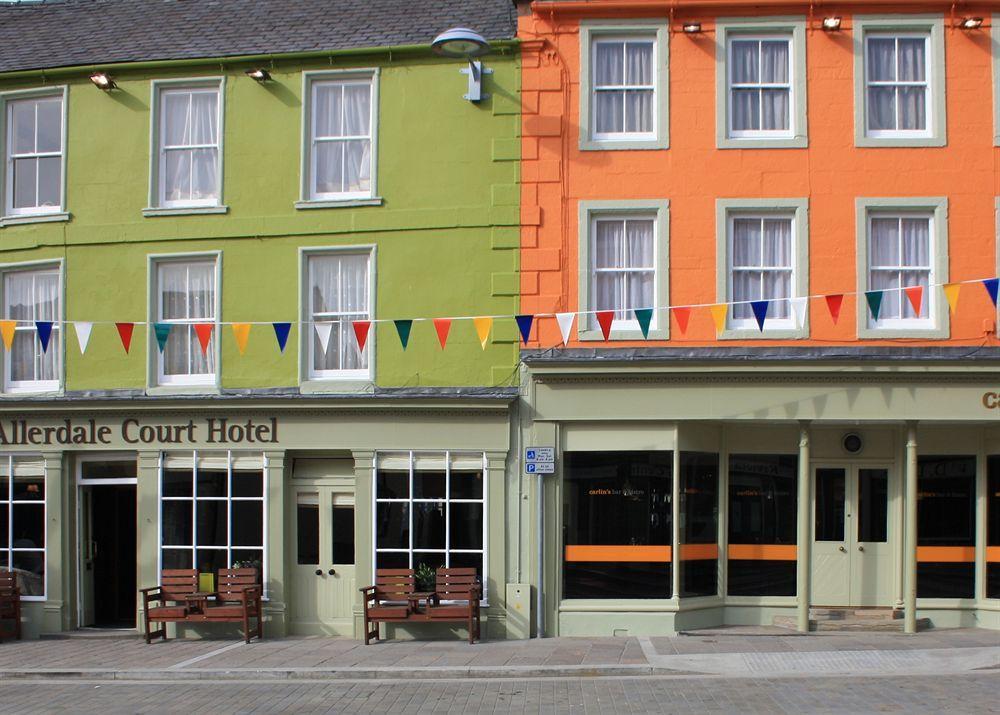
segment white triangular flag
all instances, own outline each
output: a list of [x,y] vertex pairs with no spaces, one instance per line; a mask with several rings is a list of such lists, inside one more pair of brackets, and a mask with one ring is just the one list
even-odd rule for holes
[[320,342],[324,355],[327,351],[332,329],[332,323],[328,322],[314,324],[316,332]]
[[92,330],[93,324],[92,322],[74,322],[74,326],[81,354],[85,354],[88,346]]
[[795,324],[797,329],[801,329],[804,325],[806,315],[808,306],[808,298],[806,297],[791,298],[791,305],[795,319]]
[[568,343],[572,329],[575,317],[575,313],[557,313],[555,316],[557,320],[562,337],[562,341],[565,346]]

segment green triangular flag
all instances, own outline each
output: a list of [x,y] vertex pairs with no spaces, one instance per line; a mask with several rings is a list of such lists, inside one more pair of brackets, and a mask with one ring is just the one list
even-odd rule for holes
[[633,310],[635,317],[638,322],[644,338],[648,338],[649,326],[650,326],[653,310],[648,308]]
[[165,349],[166,344],[168,340],[172,326],[172,324],[166,323],[154,323],[154,329],[155,335],[159,350],[162,353]]
[[394,324],[398,334],[403,350],[405,351],[407,347],[413,321],[411,320],[393,320]]
[[865,294],[868,305],[874,321],[877,321],[879,317],[879,313],[883,298],[883,291],[879,290],[867,291]]

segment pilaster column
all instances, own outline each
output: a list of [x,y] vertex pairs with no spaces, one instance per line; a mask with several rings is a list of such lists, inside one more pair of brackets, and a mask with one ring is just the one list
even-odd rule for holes
[[671,576],[672,582],[671,587],[672,599],[679,603],[681,582],[681,530],[680,526],[681,492],[680,481],[681,477],[680,460],[680,447],[678,430],[675,426],[675,442],[672,457],[672,495],[671,499],[672,505],[672,563]]
[[798,461],[798,498],[797,521],[797,569],[796,576],[797,612],[797,631],[809,633],[809,627],[811,560],[811,535],[810,522],[811,488],[810,449],[810,434],[808,422],[800,422]]
[[267,473],[265,482],[267,491],[267,579],[268,601],[265,605],[265,612],[268,620],[267,627],[272,635],[286,635],[288,626],[287,599],[290,573],[286,559],[287,545],[294,544],[294,520],[288,519],[286,505],[286,485],[287,481],[285,452],[280,450],[267,450],[264,454]]
[[904,558],[904,633],[916,633],[917,538],[917,422],[907,422],[907,429],[905,480],[904,500],[905,510],[904,527],[905,535]]
[[73,582],[71,575],[73,562],[71,548],[73,541],[69,537],[69,529],[64,530],[62,525],[76,522],[69,519],[69,493],[71,489],[66,483],[62,452],[46,452],[41,455],[44,461],[46,506],[45,541],[46,553],[45,574],[46,594],[40,632],[50,633],[68,630],[70,626],[69,591]]

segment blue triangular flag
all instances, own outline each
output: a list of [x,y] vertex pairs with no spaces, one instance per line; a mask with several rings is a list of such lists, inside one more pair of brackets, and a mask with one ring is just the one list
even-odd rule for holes
[[515,318],[522,338],[522,342],[526,344],[528,342],[534,317],[533,315],[516,315]]
[[172,326],[172,324],[166,323],[154,323],[154,332],[158,347],[161,354],[164,350],[169,337]]
[[633,312],[638,323],[641,331],[644,338],[648,338],[649,329],[653,312],[652,308],[645,308],[641,309],[634,309]]
[[44,354],[47,350],[50,340],[53,322],[49,321],[36,321],[35,324],[39,341]]
[[290,331],[291,323],[287,322],[277,322],[272,323],[278,345],[282,354],[284,352],[287,342],[288,336]]
[[761,300],[757,301],[751,301],[751,307],[756,321],[758,325],[759,330],[763,332],[764,325],[770,302],[769,300]]
[[989,295],[994,306],[997,306],[998,296],[998,285],[1000,285],[1000,279],[996,278],[992,278],[990,279],[984,279],[982,282]]

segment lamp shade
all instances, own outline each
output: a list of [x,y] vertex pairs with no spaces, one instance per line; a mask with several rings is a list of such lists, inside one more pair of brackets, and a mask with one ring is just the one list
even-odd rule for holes
[[487,54],[490,49],[489,43],[482,35],[468,28],[452,28],[440,34],[432,41],[431,46],[434,52],[440,55],[458,58],[470,58],[477,57]]

